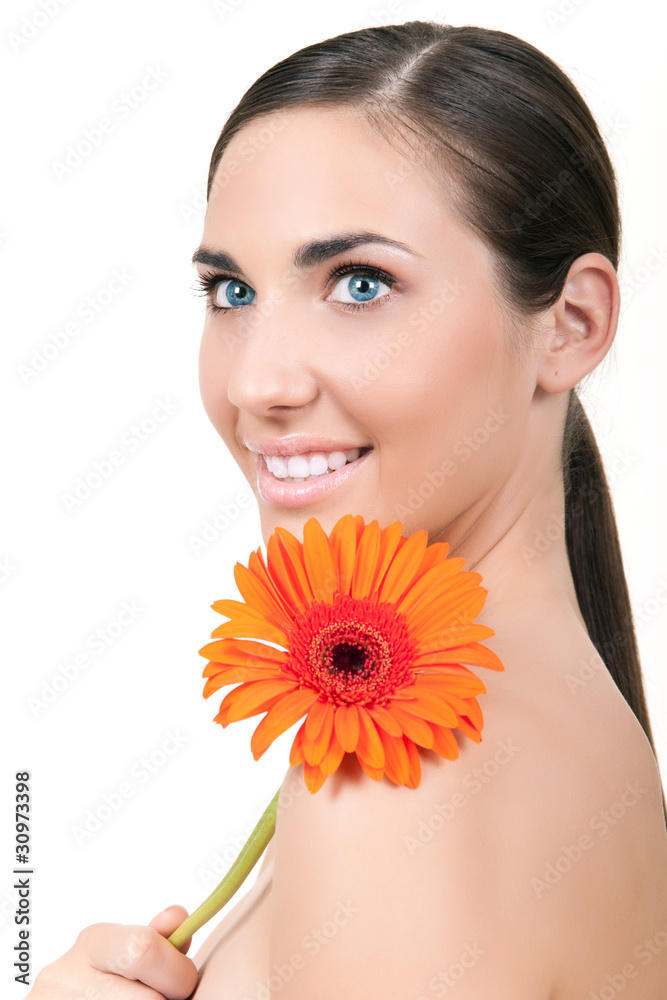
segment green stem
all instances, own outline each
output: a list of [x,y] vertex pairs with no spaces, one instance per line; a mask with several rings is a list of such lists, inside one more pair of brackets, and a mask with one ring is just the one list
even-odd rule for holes
[[172,934],[167,940],[178,949],[229,901],[245,880],[262,854],[274,834],[279,793],[280,788],[269,804],[229,870],[215,890],[207,898]]

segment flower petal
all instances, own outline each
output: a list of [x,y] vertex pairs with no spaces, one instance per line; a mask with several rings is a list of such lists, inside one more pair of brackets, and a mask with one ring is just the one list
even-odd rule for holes
[[409,762],[403,736],[396,737],[379,729],[379,733],[385,753],[385,761],[384,770],[390,780],[399,785],[407,784],[410,772]]
[[303,529],[304,535],[303,551],[306,570],[312,590],[314,601],[324,601],[330,603],[339,585],[339,576],[329,539],[324,530],[316,518],[312,517],[306,521]]
[[257,639],[275,643],[286,647],[288,643],[287,633],[270,622],[263,616],[259,616],[256,623],[249,620],[229,622],[218,626],[211,634],[212,638],[223,637],[232,637]]
[[293,622],[294,616],[294,610],[290,602],[285,600],[275,580],[271,577],[259,547],[258,549],[250,554],[248,564],[250,570],[264,586],[273,599],[281,614],[281,622],[285,628],[289,628]]
[[445,594],[440,598],[439,605],[447,617],[473,621],[480,613],[486,601],[488,590],[477,585],[471,593],[450,594],[447,602]]
[[332,735],[334,731],[334,708],[332,704],[326,702],[323,723],[319,732],[316,738],[312,740],[306,737],[304,740],[304,754],[307,761],[311,764],[320,764],[323,758],[329,749]]
[[259,759],[274,740],[293,725],[308,709],[318,697],[318,692],[310,688],[303,687],[287,694],[271,707],[254,731],[251,740],[251,750],[255,759]]
[[480,731],[483,729],[484,723],[483,714],[476,697],[466,699],[462,699],[467,702],[468,710],[464,713],[458,713],[468,719],[475,728]]
[[254,617],[259,616],[259,612],[243,603],[235,600],[227,599],[222,599],[214,602],[210,607],[219,613],[231,619],[238,615],[242,617],[247,616]]
[[296,766],[299,764],[304,762],[303,741],[305,730],[305,720],[296,732],[290,751],[289,758],[289,762],[290,766]]
[[304,780],[309,792],[314,793],[318,791],[326,779],[326,775],[319,766],[314,766],[304,763]]
[[[247,719],[264,713],[283,697],[282,693],[269,698],[255,706],[252,710],[247,711],[242,718]],[[221,706],[213,721],[221,725],[226,728],[229,723],[236,720],[230,720],[228,717],[229,706],[223,707]]]
[[290,554],[281,543],[277,534],[272,534],[269,539],[267,545],[267,554],[270,575],[283,600],[292,607],[295,618],[306,610],[308,603],[305,599],[293,567]]
[[424,719],[403,710],[397,702],[393,702],[391,709],[391,713],[400,725],[403,735],[412,741],[428,749],[432,748],[434,741],[433,731],[429,725]]
[[339,766],[344,756],[345,752],[342,746],[334,733],[332,733],[329,747],[319,766],[326,775],[333,774]]
[[222,725],[248,717],[260,711],[263,703],[272,698],[286,695],[298,688],[298,682],[285,679],[275,679],[273,680],[262,680],[246,682],[235,688],[226,695],[220,706],[219,715],[227,720]]
[[287,652],[275,649],[262,643],[244,639],[223,638],[210,642],[200,649],[199,653],[213,662],[226,666],[262,667],[267,666],[273,666],[277,674],[288,664],[289,658]]
[[421,776],[421,764],[418,750],[416,744],[404,736],[404,743],[408,759],[409,771],[408,779],[406,783],[409,787],[414,789],[420,784]]
[[359,706],[358,711],[360,726],[359,739],[356,750],[357,756],[361,763],[366,762],[371,769],[378,769],[382,771],[385,759],[383,746],[374,721],[364,706]]
[[417,684],[411,689],[414,693],[410,696],[396,692],[392,697],[391,702],[397,701],[403,710],[422,718],[429,722],[455,727],[459,721],[455,710],[451,708],[445,697],[436,694],[426,689],[416,690]]
[[435,619],[419,630],[419,643],[421,651],[427,653],[480,640],[496,635],[494,630],[484,625],[459,623],[454,624],[442,623],[438,625]]
[[291,582],[297,589],[304,607],[308,606],[314,599],[313,594],[304,563],[304,546],[294,535],[282,527],[277,525],[275,531],[284,556],[285,566],[290,574]]
[[375,574],[370,589],[371,593],[378,591],[386,575],[388,569],[396,553],[403,542],[402,533],[403,524],[397,520],[382,530]]
[[481,743],[481,736],[478,730],[469,722],[467,718],[459,717],[458,725],[457,728],[476,743]]
[[272,594],[268,591],[263,582],[244,565],[238,562],[234,565],[234,576],[237,587],[245,602],[263,615],[267,620],[280,628],[284,628],[284,621],[285,617],[281,608]]
[[263,670],[259,669],[252,670],[244,667],[233,667],[221,670],[208,678],[205,684],[202,697],[207,698],[212,694],[224,687],[230,684],[235,684],[241,681],[264,680],[275,679],[275,672],[268,668]]
[[467,717],[474,727],[480,731],[483,727],[483,718],[482,713],[476,698],[462,698],[448,692],[446,696],[448,702],[459,717]]
[[[464,558],[452,558],[442,562],[437,563],[415,580],[405,593],[398,604],[398,610],[406,615],[431,603],[436,598],[444,592],[449,591],[457,580],[456,575],[465,563]],[[434,546],[429,546],[425,552],[429,552]]]
[[[462,670],[466,669],[462,664],[471,664],[486,667],[490,669],[501,671],[505,669],[497,654],[487,647],[482,645],[478,641],[463,645],[432,652],[418,654],[415,658],[415,667],[419,668],[423,665],[453,665]],[[469,670],[468,675],[475,676]]]
[[323,727],[327,714],[331,709],[330,704],[321,698],[314,702],[310,709],[307,717],[305,721],[305,735],[308,741],[316,739]]
[[424,529],[416,532],[409,537],[395,555],[379,589],[379,601],[398,603],[404,592],[412,581],[416,569],[421,561],[428,542],[428,532]]
[[437,686],[434,686],[434,690],[438,690],[441,693],[449,700],[451,696],[462,698],[468,698],[488,692],[486,687],[478,678],[471,679],[451,677],[443,673],[435,673],[430,675],[436,682]]
[[271,622],[260,612],[240,602],[231,600],[221,600],[213,603],[211,607],[219,613],[232,620],[222,624],[212,631],[211,637],[216,638],[225,636],[255,638],[259,638],[287,647],[287,632]]
[[415,574],[415,579],[419,579],[436,564],[444,564],[447,559],[449,551],[449,544],[445,542],[435,542],[428,545],[425,551],[421,562]]
[[347,752],[355,752],[359,738],[360,728],[359,718],[357,707],[353,704],[339,706],[334,713],[334,722],[336,734],[343,748]]
[[[357,758],[361,767],[367,775],[376,781],[380,781],[384,774],[384,767],[375,768],[371,767],[365,759],[357,755]],[[383,752],[383,758],[384,756],[384,750]]]
[[434,737],[434,743],[432,750],[439,755],[447,759],[456,760],[459,755],[459,746],[453,731],[448,727],[433,725]]
[[436,693],[442,693],[448,700],[451,695],[464,698],[470,697],[479,694],[486,693],[487,689],[483,682],[473,674],[469,677],[450,672],[446,669],[432,667],[417,671],[420,689],[427,689],[432,690]]
[[366,709],[371,718],[386,732],[397,737],[403,734],[400,726],[391,714],[385,707],[378,705],[367,705]]
[[361,538],[357,551],[354,572],[350,587],[350,595],[355,598],[362,599],[369,595],[376,568],[380,545],[380,529],[378,520],[373,520],[366,526]]
[[[411,628],[419,633],[431,628],[438,622],[443,629],[453,625],[468,625],[476,618],[485,602],[487,591],[468,583],[455,583],[444,593],[437,594],[434,587],[430,596],[405,613]],[[477,601],[477,607],[472,605]]]
[[341,594],[348,595],[354,571],[357,547],[357,529],[355,519],[352,515],[344,515],[335,525],[330,535],[330,542],[336,563],[339,569],[339,586]]
[[428,607],[420,608],[418,614],[413,615],[410,621],[411,627],[419,632],[430,624],[436,621],[442,622],[444,629],[448,624],[465,625],[472,622],[479,614],[485,602],[488,591],[483,588],[478,588],[472,592],[464,591],[458,596],[443,596],[429,603]]

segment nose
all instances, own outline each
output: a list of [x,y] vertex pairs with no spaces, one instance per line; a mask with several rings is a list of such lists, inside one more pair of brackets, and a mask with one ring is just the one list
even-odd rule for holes
[[274,408],[300,408],[314,400],[319,392],[315,368],[316,355],[306,334],[277,315],[262,318],[255,314],[254,318],[238,325],[234,334],[233,357],[227,391],[229,400],[233,406],[258,416],[273,415]]

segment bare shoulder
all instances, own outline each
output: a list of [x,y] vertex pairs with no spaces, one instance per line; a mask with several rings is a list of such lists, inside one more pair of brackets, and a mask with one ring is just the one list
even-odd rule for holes
[[[467,751],[469,758],[507,738],[517,746],[512,765],[488,782],[475,823],[493,822],[504,838],[504,852],[497,860],[515,902],[506,947],[515,956],[517,943],[530,941],[544,969],[551,969],[554,1000],[599,994],[622,985],[625,1000],[661,1000],[667,978],[667,837],[657,762],[644,732],[587,636],[573,627],[539,642],[516,643],[508,660],[508,676],[499,675],[490,685],[484,744]],[[508,682],[501,699],[504,678]]]
[[[533,837],[538,852],[525,851],[531,866],[530,884],[544,930],[549,927],[559,999],[623,989],[625,1000],[661,1000],[667,980],[667,837],[658,766],[647,737],[592,645],[587,641],[560,656],[542,716],[533,716],[533,730],[526,731],[526,744],[533,745],[543,776],[529,768],[525,776],[535,792],[532,811],[526,803],[523,820]],[[582,949],[582,932],[587,946]]]
[[[530,645],[512,647],[504,674],[486,676],[484,740],[478,745],[460,735],[458,760],[451,762],[421,750],[422,780],[417,790],[369,780],[350,755],[316,794],[304,793],[301,767],[290,769],[283,786],[291,805],[280,812],[276,829],[271,935],[273,963],[298,954],[304,968],[284,990],[284,1000],[362,993],[367,997],[442,997],[456,982],[459,1000],[474,1000],[491,990],[496,1000],[565,1000],[605,986],[605,977],[634,962],[641,1000],[658,1000],[667,962],[667,845],[657,768],[649,743],[607,672],[596,668],[581,688],[568,680],[592,652],[576,635],[570,644],[549,652]],[[378,960],[395,950],[402,957],[397,966]],[[635,1000],[627,985],[625,1000]]]

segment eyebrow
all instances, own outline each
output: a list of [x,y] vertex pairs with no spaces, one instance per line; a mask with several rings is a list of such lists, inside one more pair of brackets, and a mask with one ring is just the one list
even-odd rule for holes
[[[423,257],[419,253],[401,242],[376,232],[367,231],[363,232],[344,232],[317,239],[313,239],[298,246],[293,253],[293,266],[299,269],[304,269],[321,263],[340,254],[370,243],[389,246],[414,256]],[[200,263],[226,270],[241,273],[242,269],[232,255],[222,250],[214,250],[203,245],[195,251],[192,257],[192,264]]]

